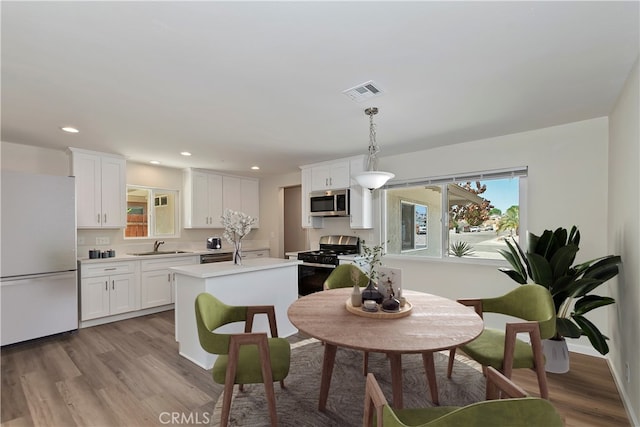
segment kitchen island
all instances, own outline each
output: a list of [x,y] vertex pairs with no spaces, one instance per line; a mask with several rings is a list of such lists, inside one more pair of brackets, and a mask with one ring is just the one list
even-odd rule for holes
[[[228,305],[274,305],[279,337],[286,337],[298,331],[289,321],[287,315],[288,307],[298,298],[297,277],[297,269],[298,261],[275,258],[244,259],[242,265],[236,265],[231,262],[225,262],[174,267],[170,269],[175,275],[175,312],[176,340],[179,344],[179,354],[205,369],[211,369],[217,356],[207,353],[200,347],[195,317],[195,297],[202,292],[210,293]],[[269,332],[266,315],[257,315],[253,327],[253,332]],[[243,331],[244,324],[237,323],[218,328],[220,332],[234,333]]]

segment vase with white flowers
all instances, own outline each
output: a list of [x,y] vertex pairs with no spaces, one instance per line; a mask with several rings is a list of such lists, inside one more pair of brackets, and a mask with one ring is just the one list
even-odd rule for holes
[[230,209],[226,209],[221,217],[222,223],[225,230],[223,236],[228,242],[234,245],[234,251],[233,260],[235,265],[241,265],[242,261],[241,240],[251,231],[252,225],[256,223],[256,219],[242,212],[234,211]]

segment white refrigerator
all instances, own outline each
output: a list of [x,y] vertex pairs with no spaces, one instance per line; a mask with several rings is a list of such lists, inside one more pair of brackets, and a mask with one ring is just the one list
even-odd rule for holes
[[0,237],[0,289],[1,317],[0,345],[6,345],[59,333],[78,329],[78,295],[76,241],[75,181],[73,177],[40,175],[2,170],[1,174]]

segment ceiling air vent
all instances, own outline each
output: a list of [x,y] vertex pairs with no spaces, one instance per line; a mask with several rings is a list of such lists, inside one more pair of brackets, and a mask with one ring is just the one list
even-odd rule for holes
[[369,81],[344,91],[342,92],[352,100],[356,102],[361,102],[368,99],[378,96],[382,95],[383,92],[377,87],[373,81]]

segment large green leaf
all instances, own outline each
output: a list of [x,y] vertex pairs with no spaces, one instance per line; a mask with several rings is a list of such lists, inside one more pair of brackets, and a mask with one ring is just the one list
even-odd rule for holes
[[588,295],[576,301],[574,308],[574,313],[577,315],[582,315],[596,308],[607,305],[614,304],[615,300],[613,298],[600,296],[596,295]]
[[600,259],[596,262],[585,269],[583,277],[588,278],[596,278],[601,280],[604,282],[612,278],[618,274],[619,270],[618,266],[621,262],[621,256],[608,256]]
[[519,256],[519,253],[509,241],[505,241],[509,250],[505,250],[501,249],[498,251],[509,263],[513,268],[518,275],[522,278],[519,280],[513,279],[522,284],[526,283],[527,274]]
[[530,253],[526,255],[531,268],[532,278],[534,282],[540,285],[545,286],[548,290],[553,282],[553,275],[551,267],[548,261],[543,256],[534,253]]
[[602,284],[603,282],[602,280],[589,278],[582,278],[575,281],[571,286],[569,290],[570,292],[569,296],[576,298],[582,297],[590,292]]
[[566,229],[561,227],[560,227],[555,230],[553,234],[554,236],[556,248],[564,247],[567,243],[567,238],[568,234]]
[[575,246],[579,246],[580,238],[580,233],[576,226],[574,224],[571,229],[568,239],[568,244],[574,244]]
[[582,316],[573,314],[572,319],[579,325],[583,332],[588,338],[594,348],[599,352],[604,355],[605,355],[610,351],[606,342],[606,338],[599,330],[595,325],[586,318]]
[[558,317],[556,320],[556,324],[557,334],[564,337],[579,338],[582,334],[581,329],[569,319],[563,318]]
[[524,263],[529,277],[532,277],[531,267],[530,266],[525,253],[517,242],[514,239],[514,244],[518,251],[520,258]]
[[536,250],[540,237],[532,233],[528,233],[528,245],[527,252],[532,253],[536,253]]
[[509,269],[503,268],[499,268],[499,272],[500,271],[506,274],[513,280],[520,284],[526,284],[527,282],[527,278],[520,275],[517,271]]
[[563,276],[555,279],[552,286],[550,290],[553,295],[557,295],[564,294],[566,299],[569,296],[570,290],[572,286],[575,281],[575,277],[567,275],[568,276]]
[[574,245],[568,245],[558,249],[550,260],[550,264],[553,272],[553,278],[556,279],[566,275],[574,261],[579,248]]
[[550,230],[545,230],[538,240],[533,253],[537,254],[547,259],[550,258],[554,250],[555,238],[553,234]]

